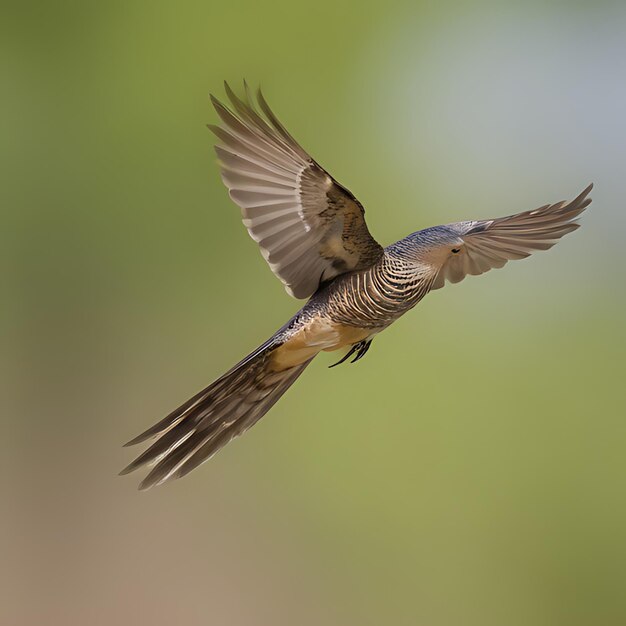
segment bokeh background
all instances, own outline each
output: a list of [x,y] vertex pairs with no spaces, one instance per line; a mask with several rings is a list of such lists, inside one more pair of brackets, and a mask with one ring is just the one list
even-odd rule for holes
[[[496,626],[615,625],[626,623],[626,463],[624,234],[626,227],[626,7],[620,2],[310,2],[3,2],[0,24],[0,209],[2,493],[0,579],[1,625],[359,625]],[[135,490],[140,476],[115,476],[136,452],[120,446],[211,381],[278,328],[298,307],[266,267],[221,184],[206,123],[216,122],[206,94],[223,94],[222,79],[237,83],[261,84],[276,113],[307,149],[364,203],[372,233],[385,244],[431,224],[504,215],[573,196],[593,180],[593,205],[582,217],[583,226],[551,251],[434,293],[377,340],[365,360],[328,371],[334,355],[321,356],[260,425],[184,480],[142,494]]]

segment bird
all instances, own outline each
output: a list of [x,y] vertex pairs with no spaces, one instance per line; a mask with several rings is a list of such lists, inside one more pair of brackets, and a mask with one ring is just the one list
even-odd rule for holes
[[375,337],[413,307],[431,291],[505,265],[509,260],[524,259],[534,252],[551,248],[560,238],[580,227],[576,219],[590,203],[591,184],[572,201],[563,201],[500,218],[469,220],[427,228],[413,233],[384,248],[369,233],[361,202],[303,149],[270,109],[260,89],[253,95],[246,82],[240,97],[225,83],[229,106],[209,96],[221,123],[208,126],[218,139],[215,148],[223,181],[233,202],[240,208],[244,225],[274,274],[292,297],[307,303],[273,335],[231,369],[150,428],[125,445],[134,445],[153,439],[152,444],[120,473],[126,474],[147,465],[150,469],[139,486],[141,490],[183,477],[258,422],[298,378],[320,351],[348,351],[336,364],[363,359]]

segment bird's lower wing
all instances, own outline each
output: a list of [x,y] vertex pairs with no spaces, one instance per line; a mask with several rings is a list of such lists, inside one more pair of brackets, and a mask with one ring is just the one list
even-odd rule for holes
[[442,288],[446,280],[456,284],[468,275],[478,275],[495,268],[501,268],[507,261],[528,257],[533,251],[550,249],[560,238],[578,228],[579,224],[574,221],[591,202],[588,195],[594,185],[590,185],[574,200],[543,206],[537,209],[497,219],[454,223],[446,226],[452,237],[463,243],[457,247],[451,246],[450,254],[446,257],[440,268],[432,289]]

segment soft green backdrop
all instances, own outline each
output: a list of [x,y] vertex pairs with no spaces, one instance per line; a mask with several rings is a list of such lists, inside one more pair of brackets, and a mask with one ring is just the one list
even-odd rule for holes
[[[214,2],[4,2],[0,17],[0,289],[2,476],[0,624],[138,624],[233,625],[616,626],[626,623],[626,465],[624,232],[626,228],[626,11],[620,2],[515,3]],[[592,180],[594,203],[582,219],[583,227],[551,251],[435,293],[376,341],[365,360],[329,371],[330,356],[321,357],[262,423],[188,478],[143,494],[135,490],[139,476],[115,477],[134,453],[119,446],[215,378],[279,327],[298,307],[266,267],[220,182],[206,122],[216,122],[206,93],[223,94],[222,79],[238,84],[242,77],[262,85],[272,106],[302,144],[365,204],[371,230],[385,245],[421,227],[457,220],[498,216],[573,196]]]

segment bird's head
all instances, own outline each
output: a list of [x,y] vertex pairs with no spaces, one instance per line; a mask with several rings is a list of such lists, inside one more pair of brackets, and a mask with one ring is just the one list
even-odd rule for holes
[[438,226],[413,233],[406,238],[411,258],[420,263],[426,263],[440,268],[449,258],[463,254],[464,248],[464,242],[454,230],[445,226]]

